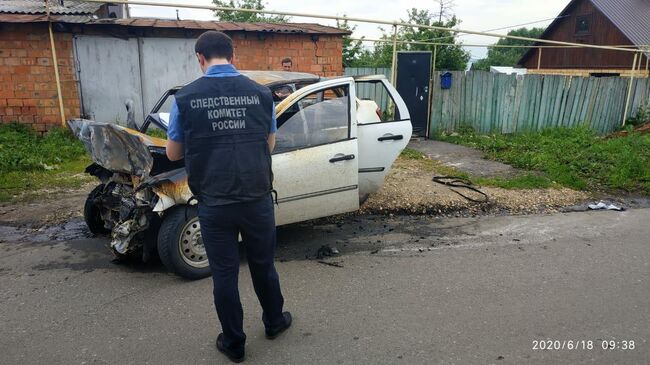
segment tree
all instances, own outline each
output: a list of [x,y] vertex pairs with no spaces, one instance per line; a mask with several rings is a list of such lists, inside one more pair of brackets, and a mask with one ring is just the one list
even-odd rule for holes
[[[347,37],[343,37],[343,65],[346,67],[354,67],[363,50],[362,41],[355,41],[346,36]],[[338,28],[352,32],[356,29],[356,25],[354,26],[350,26],[347,19],[341,21],[337,18],[337,28]]]
[[437,14],[438,18],[438,22],[441,23],[444,18],[446,20],[454,16],[453,11],[452,11],[455,6],[455,0],[437,0],[438,6],[439,6],[439,10]]
[[[463,49],[461,44],[456,42],[456,37],[457,33],[449,30],[441,30],[426,28],[403,27],[400,32],[400,39],[407,41],[419,41],[439,43],[443,43],[448,45],[405,44],[404,49],[410,51],[434,51],[434,46],[436,49],[436,70],[465,70],[470,57],[470,53]],[[450,29],[455,27],[460,24],[460,20],[453,14],[448,20],[442,21],[433,21],[436,15],[427,10],[419,10],[414,8],[408,11],[408,22],[423,25],[444,27]]]
[[[428,28],[400,27],[397,37],[398,41],[415,41],[445,43],[450,45],[438,45],[436,51],[436,70],[462,70],[466,69],[470,54],[462,48],[462,44],[456,44],[456,33],[448,30],[436,30]],[[352,64],[356,67],[391,67],[393,51],[392,33],[382,29],[382,42],[375,42],[373,50],[362,49]],[[435,20],[439,15],[426,10],[421,10],[414,8],[407,12],[408,16],[407,23],[426,25],[433,25],[448,28],[453,28],[461,22],[454,16],[443,22]],[[397,43],[397,51],[434,51],[434,45]]]
[[[487,57],[474,63],[472,67],[476,70],[483,70],[488,71],[491,66],[515,66],[528,48],[511,48],[489,47]],[[525,27],[510,31],[506,34],[510,35],[534,38],[539,38],[542,34],[545,28],[533,28],[529,29]],[[515,39],[505,38],[499,40],[495,45],[532,45],[533,42]]]
[[[214,13],[219,21],[238,22],[262,22],[285,23],[290,21],[290,17],[282,15],[268,15],[260,13],[245,12],[239,11],[231,11],[215,10]],[[212,0],[216,6],[248,9],[261,10],[265,10],[265,4],[260,0]]]

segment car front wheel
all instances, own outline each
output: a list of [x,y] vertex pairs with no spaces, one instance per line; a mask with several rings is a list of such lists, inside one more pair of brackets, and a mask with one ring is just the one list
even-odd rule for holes
[[97,203],[97,198],[101,196],[105,186],[104,184],[100,184],[93,189],[89,194],[86,199],[83,212],[85,222],[90,232],[96,235],[108,235],[111,231],[105,227],[101,212],[101,205]]
[[196,207],[184,205],[171,208],[164,217],[160,229],[158,236],[158,252],[161,260],[167,269],[185,278],[194,280],[203,278],[210,275],[210,270],[201,234],[199,221]]

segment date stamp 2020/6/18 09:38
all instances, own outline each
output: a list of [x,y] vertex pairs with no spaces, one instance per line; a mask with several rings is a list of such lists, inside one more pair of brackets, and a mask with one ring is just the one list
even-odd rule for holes
[[548,350],[552,351],[561,350],[620,350],[624,351],[633,350],[636,348],[636,344],[634,340],[607,340],[603,339],[587,340],[560,340],[545,339],[541,340],[532,340],[532,350]]

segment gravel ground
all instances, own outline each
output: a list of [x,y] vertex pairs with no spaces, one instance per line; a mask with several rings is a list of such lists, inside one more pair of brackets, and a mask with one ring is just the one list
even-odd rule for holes
[[[441,171],[425,160],[404,159],[400,158],[394,164],[382,188],[376,193],[370,196],[361,209],[361,213],[386,214],[440,214],[457,216],[499,212],[520,214],[556,211],[560,208],[573,205],[586,200],[591,196],[586,193],[566,188],[557,189],[553,188],[545,189],[505,189],[494,187],[478,187],[489,196],[489,200],[485,203],[476,203],[467,200],[453,191],[448,187],[431,181],[434,175],[444,175],[447,171]],[[483,197],[467,189],[456,189],[462,193],[476,199]]]
[[[394,164],[382,188],[376,193],[370,196],[358,213],[363,214],[418,214],[456,216],[472,216],[480,214],[510,213],[519,214],[553,212],[561,208],[574,205],[589,199],[590,195],[569,189],[535,189],[511,190],[493,187],[479,187],[489,198],[489,202],[478,204],[467,200],[454,192],[449,187],[432,182],[433,175],[443,175],[449,173],[443,169],[438,169],[434,166],[442,166],[438,161],[432,165],[431,161],[399,158]],[[0,224],[38,228],[44,226],[63,224],[71,219],[82,217],[83,205],[87,194],[95,185],[89,184],[78,190],[44,192],[39,199],[24,203],[0,203]],[[480,195],[465,189],[457,189],[464,194],[480,200]]]

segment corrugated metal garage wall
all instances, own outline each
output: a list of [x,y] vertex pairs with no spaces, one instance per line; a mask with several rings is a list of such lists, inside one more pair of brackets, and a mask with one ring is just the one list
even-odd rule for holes
[[76,36],[74,40],[75,62],[80,84],[80,96],[82,100],[81,113],[88,118],[104,122],[117,122],[125,125],[126,117],[125,101],[130,98],[134,102],[136,114],[136,120],[142,120],[143,111],[142,104],[137,39],[131,39],[125,40],[116,38],[88,36]]
[[75,45],[76,67],[80,84],[82,103],[82,114],[93,120],[105,122],[115,122],[124,125],[126,121],[126,101],[130,99],[134,102],[136,122],[141,123],[144,118],[164,91],[174,86],[182,85],[202,75],[194,54],[194,39],[166,38],[131,38],[127,40],[112,37],[79,35],[75,37]]
[[195,39],[153,38],[140,38],[141,64],[141,73],[144,111],[149,112],[163,92],[175,86],[183,85],[197,78],[202,74],[194,51]]

